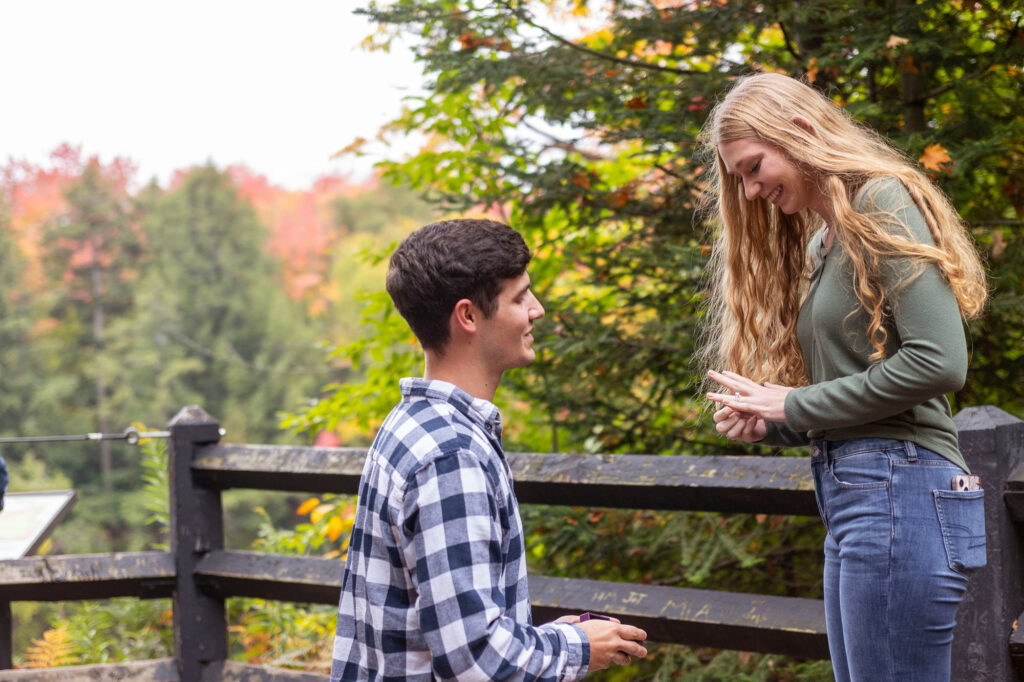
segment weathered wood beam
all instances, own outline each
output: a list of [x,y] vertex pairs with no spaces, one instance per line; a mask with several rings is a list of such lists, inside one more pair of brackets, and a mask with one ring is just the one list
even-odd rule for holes
[[[817,515],[809,464],[806,458],[741,456],[643,455],[601,455],[508,453],[518,499],[525,503],[652,509]],[[242,445],[218,445],[202,448],[192,464],[197,483],[213,488],[245,487],[308,492],[356,493],[365,457],[365,449]]]
[[531,503],[645,509],[817,515],[809,462],[806,458],[741,456],[643,455],[598,455],[514,453],[509,456],[517,496],[521,502]]
[[276,600],[337,605],[338,603],[344,568],[343,562],[337,559],[326,559],[229,550],[222,550],[209,553],[198,562],[195,573],[197,583],[205,590],[222,597],[252,597]]
[[0,682],[82,682],[87,680],[93,682],[181,682],[173,657],[143,661],[40,669],[12,670],[0,671]]
[[[589,580],[530,576],[529,581],[535,622],[544,622],[565,614],[592,611],[607,613],[646,629],[651,640],[819,658],[828,658],[823,607],[821,600],[791,598]],[[199,582],[222,596],[243,596],[336,605],[344,567],[341,561],[234,551],[211,552],[199,562],[196,573]]]
[[356,493],[366,453],[366,448],[323,448],[292,446],[220,444],[201,448],[192,463],[192,470],[198,484],[215,489],[240,488],[312,492]]
[[0,562],[0,600],[17,601],[55,601],[93,599],[127,596],[146,598],[170,597],[175,581],[175,570],[172,556],[166,552],[152,552],[74,555],[37,556]]
[[325,682],[330,679],[328,675],[275,668],[228,661],[211,664],[204,668],[202,676],[202,682]]
[[651,641],[825,659],[829,658],[823,602],[819,600],[589,580],[530,576],[529,584],[535,622],[546,622],[563,615],[589,611],[615,616],[624,622],[643,628]]

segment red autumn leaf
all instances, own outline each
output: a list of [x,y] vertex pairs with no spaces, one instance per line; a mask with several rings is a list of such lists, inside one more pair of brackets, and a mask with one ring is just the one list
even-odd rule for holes
[[629,188],[622,188],[609,195],[608,200],[608,204],[613,207],[619,208],[625,205],[631,198],[631,192]]
[[[494,37],[483,37],[478,34],[468,32],[459,36],[458,39],[461,45],[461,50],[466,51],[474,50],[478,47],[493,47],[499,43]],[[504,45],[507,51],[512,48],[506,40]]]
[[590,189],[591,185],[590,177],[585,173],[579,173],[571,179],[572,184],[581,187],[585,189]]

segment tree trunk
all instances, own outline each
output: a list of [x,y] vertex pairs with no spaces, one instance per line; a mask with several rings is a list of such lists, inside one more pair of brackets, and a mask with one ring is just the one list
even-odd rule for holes
[[[98,355],[102,353],[104,345],[104,311],[102,301],[102,282],[100,269],[94,262],[91,273],[93,293],[93,331],[95,347]],[[106,403],[107,389],[102,370],[97,370],[95,379],[97,412],[100,433],[109,433],[109,426],[106,414]],[[112,491],[112,450],[108,440],[99,440],[100,456],[101,479],[103,490],[108,493]]]
[[[812,57],[819,56],[824,41],[823,37],[824,29],[821,24],[814,19],[815,15],[814,8],[818,4],[817,0],[798,0],[795,4],[809,8],[806,16],[810,17],[808,21],[794,25],[794,35],[797,51],[806,68]],[[827,94],[835,83],[835,79],[832,73],[826,69],[819,69],[810,82],[815,88]]]
[[[926,123],[924,94],[927,80],[923,64],[916,62],[909,53],[905,53],[900,67],[901,85],[901,100],[903,107],[903,130],[909,134],[926,131]],[[920,37],[920,29],[915,17],[915,7],[918,0],[899,0],[898,6],[900,14],[906,17],[898,23],[907,35],[903,36],[910,40],[909,45],[913,45]]]

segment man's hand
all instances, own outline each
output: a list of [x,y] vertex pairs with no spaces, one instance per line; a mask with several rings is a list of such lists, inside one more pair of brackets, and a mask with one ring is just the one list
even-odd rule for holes
[[713,418],[715,422],[717,432],[732,440],[737,440],[752,443],[762,440],[767,434],[765,420],[749,413],[739,412],[728,406],[724,406],[714,413]]
[[628,665],[631,661],[631,656],[643,657],[647,656],[647,650],[642,644],[646,639],[646,632],[633,626],[622,624],[615,620],[588,620],[577,625],[584,630],[589,641],[590,651],[590,660],[587,671],[602,670],[608,668],[612,662],[622,665]]

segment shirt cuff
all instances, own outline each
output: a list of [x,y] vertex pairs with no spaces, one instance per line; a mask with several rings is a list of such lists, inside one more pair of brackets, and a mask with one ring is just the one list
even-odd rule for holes
[[590,656],[590,650],[589,641],[583,629],[576,624],[559,624],[568,626],[559,628],[560,634],[565,638],[566,650],[568,655],[564,679],[575,680],[583,678],[588,671]]
[[808,414],[804,407],[800,402],[801,396],[805,394],[808,387],[804,386],[795,388],[787,393],[784,399],[784,410],[786,418],[786,424],[795,431],[807,431],[813,427],[807,420]]

